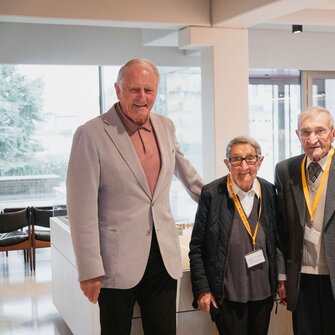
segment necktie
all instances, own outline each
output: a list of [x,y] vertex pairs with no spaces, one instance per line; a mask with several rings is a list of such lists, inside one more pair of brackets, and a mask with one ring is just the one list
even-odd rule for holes
[[308,167],[309,177],[313,184],[319,175],[321,171],[321,166],[316,162],[312,162]]

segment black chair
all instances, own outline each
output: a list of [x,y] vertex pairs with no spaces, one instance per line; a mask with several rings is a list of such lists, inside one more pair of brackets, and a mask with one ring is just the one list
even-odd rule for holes
[[50,219],[53,215],[53,211],[52,207],[31,207],[32,219],[32,231],[31,229],[32,235],[32,267],[35,272],[36,265],[36,248],[45,248],[51,246],[50,241]]
[[32,260],[31,249],[32,245],[31,232],[31,228],[29,216],[30,216],[30,211],[28,207],[23,209],[19,209],[7,211],[3,213],[0,213],[0,252],[6,252],[6,256],[8,256],[8,251],[19,250],[23,250],[25,253],[25,262],[29,262],[30,268],[32,271]]

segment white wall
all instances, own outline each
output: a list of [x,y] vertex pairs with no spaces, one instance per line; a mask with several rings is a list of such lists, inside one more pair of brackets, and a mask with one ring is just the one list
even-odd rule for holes
[[[62,25],[40,24],[14,23],[0,22],[0,63],[23,64],[57,64],[100,65],[123,64],[127,59],[137,57],[146,57],[151,59],[159,65],[200,66],[200,56],[186,56],[186,52],[175,47],[143,46],[143,37],[141,29]],[[268,68],[331,71],[335,71],[335,33],[304,32],[300,34],[293,34],[289,31],[271,30],[249,30],[249,68]]]
[[162,66],[166,65],[175,66],[200,66],[200,61],[199,57],[188,57],[185,52],[175,47],[154,47],[142,45],[142,29],[79,26],[40,24],[12,23],[0,22],[0,64],[44,64],[101,65],[122,64],[126,61],[132,58],[142,57],[150,59],[158,65]]
[[249,30],[249,68],[256,68],[292,69],[305,70],[328,71],[335,71],[335,33],[304,32],[299,34],[293,34],[289,31],[273,30]]

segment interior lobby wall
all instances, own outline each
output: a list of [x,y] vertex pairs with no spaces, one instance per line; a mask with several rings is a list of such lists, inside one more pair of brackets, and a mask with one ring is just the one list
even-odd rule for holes
[[292,34],[291,31],[273,30],[257,30],[249,30],[249,67],[252,68],[292,69],[316,71],[335,71],[335,43],[331,42],[335,40],[335,33],[304,32],[299,34]]
[[36,24],[0,22],[0,63],[5,64],[43,64],[92,65],[118,65],[122,64],[129,59],[139,57],[148,58],[160,66],[200,66],[200,56],[187,56],[186,52],[175,47],[142,46],[142,29],[101,27],[66,25]]

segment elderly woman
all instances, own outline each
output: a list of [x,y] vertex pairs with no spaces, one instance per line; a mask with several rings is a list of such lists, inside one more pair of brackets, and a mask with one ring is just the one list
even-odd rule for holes
[[277,279],[276,262],[276,194],[274,185],[261,178],[257,178],[257,173],[263,161],[259,144],[251,138],[242,136],[232,139],[227,147],[225,163],[229,169],[229,174],[206,185],[202,191],[198,207],[191,239],[189,251],[192,286],[194,297],[194,307],[210,313],[212,319],[216,324],[219,334],[254,335],[267,335],[271,312],[276,292]]

